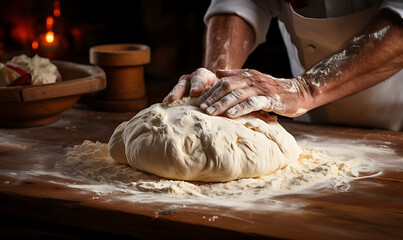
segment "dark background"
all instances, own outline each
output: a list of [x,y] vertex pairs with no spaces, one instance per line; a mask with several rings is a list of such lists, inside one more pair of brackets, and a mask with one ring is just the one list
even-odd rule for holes
[[[167,93],[181,75],[189,73],[202,65],[203,53],[203,39],[205,27],[203,17],[211,1],[183,1],[143,0],[126,1],[118,0],[111,1],[65,0],[60,0],[61,17],[55,18],[54,31],[66,40],[62,52],[53,58],[63,60],[89,64],[88,56],[90,47],[98,44],[115,43],[138,43],[150,45],[152,54],[151,63],[145,66],[146,84],[148,88],[157,86]],[[36,53],[31,48],[31,43],[40,34],[46,32],[46,17],[52,14],[53,0],[0,0],[0,61],[9,60],[12,56],[24,53],[32,56]],[[287,56],[277,25],[275,18],[271,24],[268,41],[260,46],[251,55],[244,67],[251,68],[279,77],[285,77],[290,76],[289,64]]]

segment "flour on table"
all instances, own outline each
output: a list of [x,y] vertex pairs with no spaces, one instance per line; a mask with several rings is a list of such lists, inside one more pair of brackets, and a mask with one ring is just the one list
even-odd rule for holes
[[[138,202],[163,202],[179,204],[201,204],[216,205],[241,209],[276,210],[293,209],[298,211],[300,203],[278,201],[272,197],[287,194],[308,194],[320,189],[320,194],[329,191],[348,191],[352,180],[371,177],[381,174],[382,166],[373,160],[372,156],[390,156],[392,151],[386,146],[380,145],[371,146],[355,140],[320,137],[313,135],[304,134],[297,136],[298,153],[297,158],[291,161],[283,160],[276,163],[279,167],[270,173],[255,177],[247,177],[224,182],[209,182],[174,180],[137,170],[128,165],[130,157],[125,150],[125,141],[131,138],[113,138],[109,144],[113,147],[108,149],[108,144],[86,140],[81,145],[77,145],[67,151],[66,158],[58,163],[63,169],[67,166],[86,178],[95,181],[90,184],[71,184],[67,186],[94,192],[101,195],[113,193],[123,199]],[[147,126],[157,132],[175,131],[161,128],[163,121],[180,121],[170,116],[165,116],[161,106],[154,108],[162,119],[152,119],[148,122],[143,119],[143,124],[150,124]],[[182,121],[187,122],[190,126],[197,127],[192,125],[192,117],[197,116],[197,110],[195,112],[182,117]],[[115,134],[120,136],[130,122],[126,122],[116,129]],[[178,104],[175,114],[179,114],[181,104]],[[183,146],[184,139],[178,142],[178,146]],[[156,141],[153,137],[149,137],[151,142]],[[147,154],[151,154],[151,149],[146,150]],[[184,128],[180,131],[192,131]],[[142,149],[148,147],[141,144]],[[254,129],[259,129],[258,123]],[[150,133],[147,129],[143,133]],[[115,159],[111,158],[110,151]],[[250,119],[245,118],[245,123]],[[277,129],[272,127],[267,129]],[[259,134],[265,130],[260,130]],[[155,154],[161,155],[161,152]]]
[[[266,199],[273,196],[292,193],[308,193],[312,190],[329,187],[338,191],[347,191],[350,187],[349,182],[355,179],[362,178],[362,173],[369,173],[365,177],[373,176],[380,173],[376,165],[365,156],[360,156],[365,152],[370,152],[372,148],[365,146],[331,144],[330,148],[318,146],[310,146],[313,141],[302,141],[302,151],[298,160],[285,167],[265,176],[254,178],[247,178],[221,183],[212,183],[192,182],[177,180],[170,180],[136,170],[126,165],[118,163],[112,159],[108,153],[108,145],[100,142],[92,142],[87,140],[69,150],[63,163],[86,177],[115,188],[119,191],[130,193],[139,200],[142,194],[156,195],[154,198],[149,196],[142,199],[155,199],[152,201],[162,201],[163,197],[183,198],[189,201],[193,199],[200,203],[204,200],[218,204],[224,201],[226,206],[231,205],[241,207],[242,203],[248,203]],[[321,144],[321,139],[313,145]],[[381,153],[383,149],[373,149]],[[328,151],[334,147],[335,152]],[[179,201],[177,198],[170,201]]]
[[298,160],[300,150],[293,136],[286,131],[277,121],[276,117],[268,115],[264,116],[256,114],[250,114],[234,119],[218,116],[210,116],[202,112],[196,104],[197,99],[186,98],[169,105],[163,104],[155,104],[139,113],[130,120],[117,127],[109,142],[109,153],[116,162],[130,165],[134,169],[149,173],[169,179],[210,182],[225,182],[245,178],[265,176],[285,167]]

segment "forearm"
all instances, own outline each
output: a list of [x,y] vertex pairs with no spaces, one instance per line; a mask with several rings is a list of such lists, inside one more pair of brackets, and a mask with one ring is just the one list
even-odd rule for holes
[[248,24],[241,18],[235,15],[216,15],[209,19],[206,33],[205,48],[204,67],[214,72],[218,69],[235,69],[242,68],[252,49],[254,42],[254,32],[251,26]]
[[403,65],[403,22],[401,18],[393,13],[386,10],[378,15],[367,27],[363,32],[348,42],[343,50],[327,59],[323,60],[297,79],[306,83],[311,96],[311,98],[307,103],[306,109],[311,109],[331,102],[338,99],[355,93],[383,81],[402,69]]

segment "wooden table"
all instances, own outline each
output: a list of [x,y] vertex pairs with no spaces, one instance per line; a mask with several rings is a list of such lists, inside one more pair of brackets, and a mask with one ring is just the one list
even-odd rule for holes
[[[96,197],[91,192],[65,186],[62,182],[71,183],[71,179],[64,179],[55,175],[39,174],[35,175],[29,174],[32,168],[57,172],[55,165],[58,160],[65,157],[66,147],[80,144],[85,140],[107,142],[115,127],[121,122],[132,117],[131,113],[114,113],[96,112],[77,107],[64,112],[60,121],[44,127],[21,129],[0,129],[0,216],[3,221],[0,228],[0,236],[10,238],[30,238],[45,237],[65,239],[84,239],[90,237],[138,238],[143,239],[165,238],[186,239],[238,239],[261,238],[310,239],[403,239],[403,173],[399,170],[387,170],[381,176],[353,181],[351,191],[303,195],[296,194],[279,196],[274,198],[286,201],[291,199],[305,205],[298,211],[258,211],[238,210],[223,206],[184,206],[177,208],[171,208],[176,203],[150,203],[134,202],[118,198],[112,194]],[[385,142],[395,153],[395,158],[403,158],[403,132],[398,132],[312,125],[283,120],[283,126],[298,138],[305,133],[332,138],[351,139],[360,139],[364,141]],[[87,184],[95,184],[89,179]],[[364,182],[373,184],[363,185]]]

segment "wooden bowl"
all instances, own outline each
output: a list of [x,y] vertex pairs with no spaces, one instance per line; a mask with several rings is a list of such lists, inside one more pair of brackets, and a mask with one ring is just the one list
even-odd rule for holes
[[92,66],[77,64],[71,62],[61,61],[52,61],[57,67],[62,77],[62,81],[56,83],[31,86],[0,87],[0,127],[31,127],[44,125],[52,123],[60,119],[60,114],[64,111],[73,106],[80,98],[83,94],[103,90],[106,86],[106,81],[104,72],[100,68]]
[[147,45],[137,44],[107,44],[105,45],[99,45],[90,48],[90,63],[100,67],[106,72],[107,85],[106,89],[97,94],[97,98],[92,100],[91,104],[95,109],[118,112],[137,111],[147,106],[147,101],[144,77],[144,65],[150,62],[150,49]]

